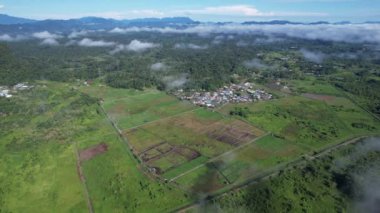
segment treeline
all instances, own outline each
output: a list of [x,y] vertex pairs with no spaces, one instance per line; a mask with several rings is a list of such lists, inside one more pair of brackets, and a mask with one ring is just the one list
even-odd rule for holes
[[380,82],[379,77],[372,73],[368,70],[361,70],[360,72],[354,73],[351,75],[347,75],[343,78],[333,79],[334,84],[339,88],[345,91],[354,95],[356,100],[362,105],[368,109],[375,114],[380,115]]
[[[353,66],[373,67],[373,62],[362,57],[357,60],[350,60],[334,57],[325,61],[321,67],[303,58],[298,49],[303,48],[322,52],[333,55],[339,52],[353,52],[362,47],[356,44],[336,43],[317,41],[308,41],[300,39],[284,39],[280,41],[266,41],[267,37],[260,35],[237,35],[229,36],[222,34],[218,35],[221,39],[216,39],[216,35],[201,36],[190,34],[180,35],[176,34],[132,33],[123,35],[100,34],[91,39],[113,41],[125,44],[136,38],[142,41],[160,44],[160,46],[143,52],[123,52],[113,55],[109,53],[113,47],[105,48],[70,46],[42,46],[37,42],[18,42],[0,45],[0,84],[14,84],[21,81],[40,79],[59,81],[73,81],[77,79],[85,80],[100,78],[107,84],[114,87],[141,89],[148,87],[155,87],[162,90],[171,89],[170,81],[175,81],[177,76],[183,75],[187,78],[180,85],[186,89],[196,89],[213,90],[227,84],[249,79],[254,79],[263,83],[280,78],[287,79],[301,79],[312,72],[316,75],[330,75]],[[257,58],[264,65],[247,67],[244,62]],[[167,67],[162,70],[151,70],[151,65],[159,62],[165,63]],[[185,48],[175,48],[176,44],[183,44]],[[189,43],[194,46],[188,48]],[[362,54],[371,54],[367,51]]]

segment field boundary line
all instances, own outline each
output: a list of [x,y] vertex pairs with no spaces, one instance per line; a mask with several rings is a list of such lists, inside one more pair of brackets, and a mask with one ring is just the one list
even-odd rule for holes
[[[355,136],[344,141],[340,143],[332,145],[323,150],[322,150],[317,153],[313,155],[308,155],[300,156],[289,162],[280,164],[273,168],[251,177],[244,181],[231,184],[229,188],[209,194],[207,198],[207,201],[223,196],[233,190],[242,189],[248,186],[256,184],[261,181],[273,176],[278,175],[281,170],[284,171],[290,168],[295,166],[299,166],[303,164],[307,164],[309,161],[313,161],[322,157],[328,154],[332,151],[338,150],[342,147],[350,144],[354,144],[358,143],[364,139],[370,137],[376,136],[380,136],[379,134],[372,134],[370,135]],[[175,209],[170,212],[184,212],[184,210],[195,208],[198,204],[196,201],[191,204],[185,205],[176,209]]]
[[355,100],[353,99],[355,98],[349,97],[351,96],[346,93],[348,93],[352,95],[354,95],[348,92],[347,92],[342,89],[337,87],[337,88],[343,95],[343,96],[349,100],[355,105],[364,111],[368,114],[370,115],[379,122],[380,122],[380,117],[379,117],[375,114],[373,113],[369,110],[364,107]]
[[212,162],[222,157],[238,150],[250,145],[251,144],[262,138],[267,136],[271,134],[270,132],[267,133],[261,136],[256,138],[249,142],[235,148],[229,151],[222,153],[222,154],[210,159],[206,162],[195,167],[169,180],[169,182],[171,182],[177,179],[194,171],[204,166],[208,163]]
[[142,127],[149,124],[158,122],[169,119],[175,117],[177,117],[184,114],[189,113],[202,109],[203,108],[196,108],[194,109],[193,109],[186,111],[178,113],[177,114],[162,118],[147,122],[143,124],[137,125],[136,126],[125,129],[126,130],[131,130],[136,129],[140,127]]
[[[139,94],[135,95],[131,95],[128,97],[122,97],[113,99],[108,101],[109,102],[114,103],[112,102],[123,100],[131,99],[134,100],[132,99],[136,100],[136,96],[140,96],[138,97],[142,96],[155,94],[156,93],[151,92],[149,93]],[[160,94],[159,91],[157,94]]]
[[74,149],[76,156],[77,160],[76,161],[78,173],[79,177],[83,187],[85,193],[85,197],[89,213],[94,213],[93,206],[88,189],[88,187],[86,181],[85,175],[82,169],[80,158],[77,145],[77,142],[75,142],[74,145]]

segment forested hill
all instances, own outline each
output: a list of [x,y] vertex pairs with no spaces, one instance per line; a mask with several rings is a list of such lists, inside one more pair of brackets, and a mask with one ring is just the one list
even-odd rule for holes
[[75,30],[109,30],[118,27],[175,27],[190,26],[199,24],[199,23],[187,17],[154,18],[132,19],[119,20],[102,18],[98,17],[85,17],[77,19],[61,20],[33,20],[9,16],[0,14],[0,32],[7,33],[11,33],[20,32],[20,28],[24,32],[52,31],[69,32]]
[[0,42],[0,85],[11,85],[16,83],[20,81],[28,79],[31,76],[27,73],[22,71],[25,67],[23,62],[15,57],[12,53],[10,49],[6,44],[1,44]]
[[30,19],[15,17],[3,14],[0,14],[0,24],[5,25],[21,24],[32,23],[37,21],[35,20]]

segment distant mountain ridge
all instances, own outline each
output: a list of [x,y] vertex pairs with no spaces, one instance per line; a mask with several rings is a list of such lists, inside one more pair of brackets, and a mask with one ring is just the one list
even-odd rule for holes
[[200,22],[195,21],[187,17],[177,17],[155,18],[129,19],[121,20],[101,18],[99,17],[85,17],[77,19],[61,20],[48,19],[39,21],[8,16],[9,15],[0,15],[0,24],[1,25],[0,31],[7,32],[14,32],[19,29],[25,32],[31,32],[45,30],[59,31],[66,32],[64,31],[81,30],[97,30],[102,29],[107,30],[112,29],[116,27],[176,27],[184,25],[193,25],[200,24]]
[[[248,25],[284,25],[288,24],[297,25],[312,25],[329,24],[338,24],[342,25],[347,24],[352,24],[352,23],[348,21],[344,21],[331,23],[326,21],[308,22],[293,22],[285,20],[273,20],[271,21],[265,21],[259,22],[261,21],[254,21],[244,22],[241,24]],[[380,22],[364,22],[367,23],[374,23],[372,24],[379,23]]]
[[5,25],[22,24],[37,22],[38,21],[30,19],[15,17],[3,14],[0,14],[0,24]]
[[[45,20],[35,20],[10,16],[8,15],[0,14],[0,33],[34,32],[41,31],[51,31],[68,32],[76,30],[109,30],[117,27],[121,28],[134,27],[156,27],[161,28],[165,27],[184,28],[201,24],[201,22],[195,21],[187,17],[177,17],[155,18],[128,19],[122,20],[110,19],[98,17],[85,17],[76,19],[60,20],[49,19]],[[247,25],[308,25],[331,24],[352,24],[348,21],[345,21],[333,23],[322,21],[306,23],[300,22],[293,22],[285,20],[274,20],[270,21],[247,21],[240,24]],[[232,24],[234,22],[219,22],[215,23],[211,22],[209,23],[220,25]],[[368,24],[379,24],[380,22],[373,21],[364,23]],[[203,22],[205,24],[209,22]]]

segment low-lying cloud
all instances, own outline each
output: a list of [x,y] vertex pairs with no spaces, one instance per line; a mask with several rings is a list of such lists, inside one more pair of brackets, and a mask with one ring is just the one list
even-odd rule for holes
[[14,42],[21,41],[27,39],[25,36],[18,35],[16,36],[11,36],[7,34],[2,34],[4,35],[0,35],[0,41],[10,42]]
[[244,47],[249,46],[249,43],[245,41],[241,40],[237,42],[236,45],[236,46],[240,47]]
[[134,39],[136,40],[132,40],[128,45],[119,44],[115,46],[117,47],[109,53],[114,54],[124,51],[142,52],[147,50],[150,49],[155,48],[161,46],[158,44],[148,42],[144,42]]
[[56,40],[64,37],[62,36],[57,34],[51,33],[47,31],[43,31],[41,32],[37,32],[32,34],[32,37],[39,39],[40,39],[43,41],[39,44],[46,46],[58,46],[59,44],[60,43]]
[[51,46],[58,46],[59,44],[59,43],[56,39],[52,38],[48,38],[44,39],[40,44],[42,45]]
[[117,44],[114,42],[109,42],[101,40],[97,40],[97,41],[87,38],[85,38],[78,42],[79,47],[80,46],[87,47],[109,47],[114,46]]
[[168,90],[169,89],[179,88],[186,84],[188,80],[188,74],[184,74],[184,73],[179,75],[173,76],[167,76],[163,78],[163,80]]
[[167,65],[161,62],[157,62],[159,63],[152,64],[150,68],[151,68],[151,70],[155,71],[159,71],[166,70],[167,69]]
[[[354,191],[355,196],[353,200],[354,208],[355,212],[363,212],[376,213],[380,211],[380,207],[379,203],[380,197],[380,165],[375,162],[373,162],[370,168],[361,169],[358,171],[353,171],[349,170],[350,174],[353,178],[353,186],[351,186],[355,192]],[[350,167],[350,162],[358,162],[363,157],[367,155],[371,152],[380,152],[380,138],[366,138],[363,142],[356,145],[354,150],[348,156],[341,158],[335,159],[335,165],[340,169],[346,169]]]
[[243,65],[247,68],[249,68],[264,69],[269,67],[263,63],[258,59],[251,59],[253,60],[245,61],[244,60]]
[[71,32],[68,36],[69,39],[72,39],[82,37],[88,35],[89,32],[84,30],[80,31],[75,31]]
[[132,40],[126,47],[127,50],[134,51],[138,52],[147,50],[148,49],[154,48],[159,46],[160,45],[148,42],[142,42],[138,40]]
[[319,51],[313,51],[305,49],[301,49],[300,51],[305,59],[311,62],[317,63],[319,64],[323,63],[323,62],[327,56],[327,55]]
[[51,33],[47,31],[42,31],[44,32],[37,32],[32,34],[33,37],[40,39],[58,39],[63,37],[60,35]]
[[208,48],[208,45],[198,45],[191,43],[185,44],[187,43],[178,43],[176,44],[175,44],[174,48],[177,49],[190,49],[199,50],[203,50]]
[[309,25],[296,24],[278,25],[254,25],[232,24],[219,25],[213,24],[204,24],[183,29],[171,28],[172,27],[160,28],[137,27],[125,28],[116,28],[108,32],[115,33],[151,32],[168,33],[206,34],[227,34],[225,33],[234,34],[252,34],[265,35],[269,37],[285,35],[289,37],[313,40],[334,41],[356,43],[369,42],[380,43],[380,24],[349,24],[345,25],[331,24]]

